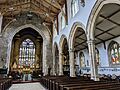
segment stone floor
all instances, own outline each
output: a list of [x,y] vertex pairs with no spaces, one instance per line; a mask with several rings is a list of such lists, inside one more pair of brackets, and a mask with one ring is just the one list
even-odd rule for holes
[[40,83],[36,82],[37,83],[30,83],[18,84],[14,84],[8,89],[11,90],[46,90]]

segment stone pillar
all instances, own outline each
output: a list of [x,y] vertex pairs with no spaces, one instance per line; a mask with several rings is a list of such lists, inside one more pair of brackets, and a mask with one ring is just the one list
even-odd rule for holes
[[59,52],[59,75],[63,75],[63,58],[64,60],[63,53],[62,52]]
[[2,36],[0,36],[0,62],[2,58],[2,54],[3,42]]
[[81,70],[81,64],[80,55],[80,51],[78,51],[77,55],[78,53],[78,57],[79,69],[79,74]]
[[43,56],[42,61],[43,67],[42,65],[43,69],[42,67],[43,73],[43,74],[45,77],[48,73],[47,68],[48,70],[47,59],[47,46],[44,40],[43,42],[43,51],[42,49],[43,53]]
[[0,35],[1,37],[2,27],[2,23],[3,17],[0,13]]
[[[39,64],[40,65],[40,56],[42,56],[40,55],[40,40],[39,39],[36,40],[36,52],[35,53],[36,53],[36,60],[35,60],[35,70],[36,68],[40,68]],[[38,67],[39,66],[39,67]]]
[[87,42],[88,44],[89,52],[90,60],[91,64],[90,62],[91,66],[91,79],[96,80],[94,81],[99,81],[98,72],[98,68],[96,63],[95,50],[95,44],[93,40],[91,40]]
[[74,50],[70,49],[69,52],[70,61],[69,59],[70,66],[70,77],[75,77],[75,65],[74,54]]
[[53,53],[53,75],[55,75],[55,67],[56,69],[55,64],[55,48],[52,50],[54,50]]
[[42,62],[43,52],[43,42],[40,42],[40,59],[39,63],[40,67],[40,70],[42,70],[42,64],[43,60]]
[[19,52],[20,42],[20,38],[16,37],[18,38],[15,38],[14,53],[14,58],[13,62],[16,62],[16,65],[18,65],[19,57]]

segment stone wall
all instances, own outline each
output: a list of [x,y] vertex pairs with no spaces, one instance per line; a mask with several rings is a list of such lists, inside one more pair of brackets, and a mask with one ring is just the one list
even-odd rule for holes
[[47,75],[48,71],[48,68],[50,64],[52,67],[52,39],[50,31],[47,27],[41,24],[41,21],[38,21],[41,19],[34,19],[33,21],[27,20],[23,18],[22,19],[18,19],[11,21],[13,22],[9,24],[4,28],[3,32],[3,36],[9,43],[7,45],[8,49],[7,47],[7,60],[8,66],[6,67],[9,67],[10,61],[11,52],[12,48],[12,41],[15,34],[21,30],[25,28],[31,28],[35,30],[42,36],[43,40],[43,56],[42,60],[43,64],[43,71],[44,75]]

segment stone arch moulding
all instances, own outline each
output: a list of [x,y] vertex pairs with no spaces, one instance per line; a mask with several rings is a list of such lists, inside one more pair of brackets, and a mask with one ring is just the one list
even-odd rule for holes
[[90,40],[94,40],[94,32],[95,22],[100,11],[104,5],[112,3],[116,4],[120,4],[120,0],[97,0],[89,16],[88,23],[87,24],[87,28],[86,26],[87,30],[87,39]]
[[62,46],[65,38],[67,40],[67,44],[68,42],[67,37],[63,34],[60,39],[59,46],[58,50],[59,48],[59,52],[63,53],[61,52],[62,50]]
[[45,60],[43,62],[43,71],[44,75],[47,75],[48,73],[48,69],[47,69],[49,65],[49,62],[51,64],[52,63],[51,58],[52,60],[52,54],[51,56],[52,50],[52,45],[51,41],[50,43],[51,39],[49,31],[45,26],[41,25],[27,24],[23,25],[15,26],[13,27],[12,25],[8,25],[8,27],[6,27],[4,31],[3,36],[8,42],[7,55],[7,62],[8,60],[7,65],[9,67],[10,60],[10,56],[11,50],[12,42],[14,35],[20,31],[21,30],[25,28],[31,28],[38,32],[42,37],[43,39],[43,59],[41,60]]
[[75,33],[78,27],[79,27],[85,31],[85,26],[80,22],[75,22],[72,26],[71,30],[70,31],[68,40],[69,44],[68,42],[69,45],[69,49],[74,49],[73,45],[73,41]]
[[35,38],[30,35],[26,35],[28,36],[23,36],[20,41],[20,46],[24,40],[28,38],[35,44],[36,47],[36,43]]

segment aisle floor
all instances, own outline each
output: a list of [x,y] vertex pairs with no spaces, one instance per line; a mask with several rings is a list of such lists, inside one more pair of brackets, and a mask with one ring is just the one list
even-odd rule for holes
[[40,83],[36,82],[37,83],[28,83],[18,84],[14,84],[8,89],[11,90],[46,90]]

